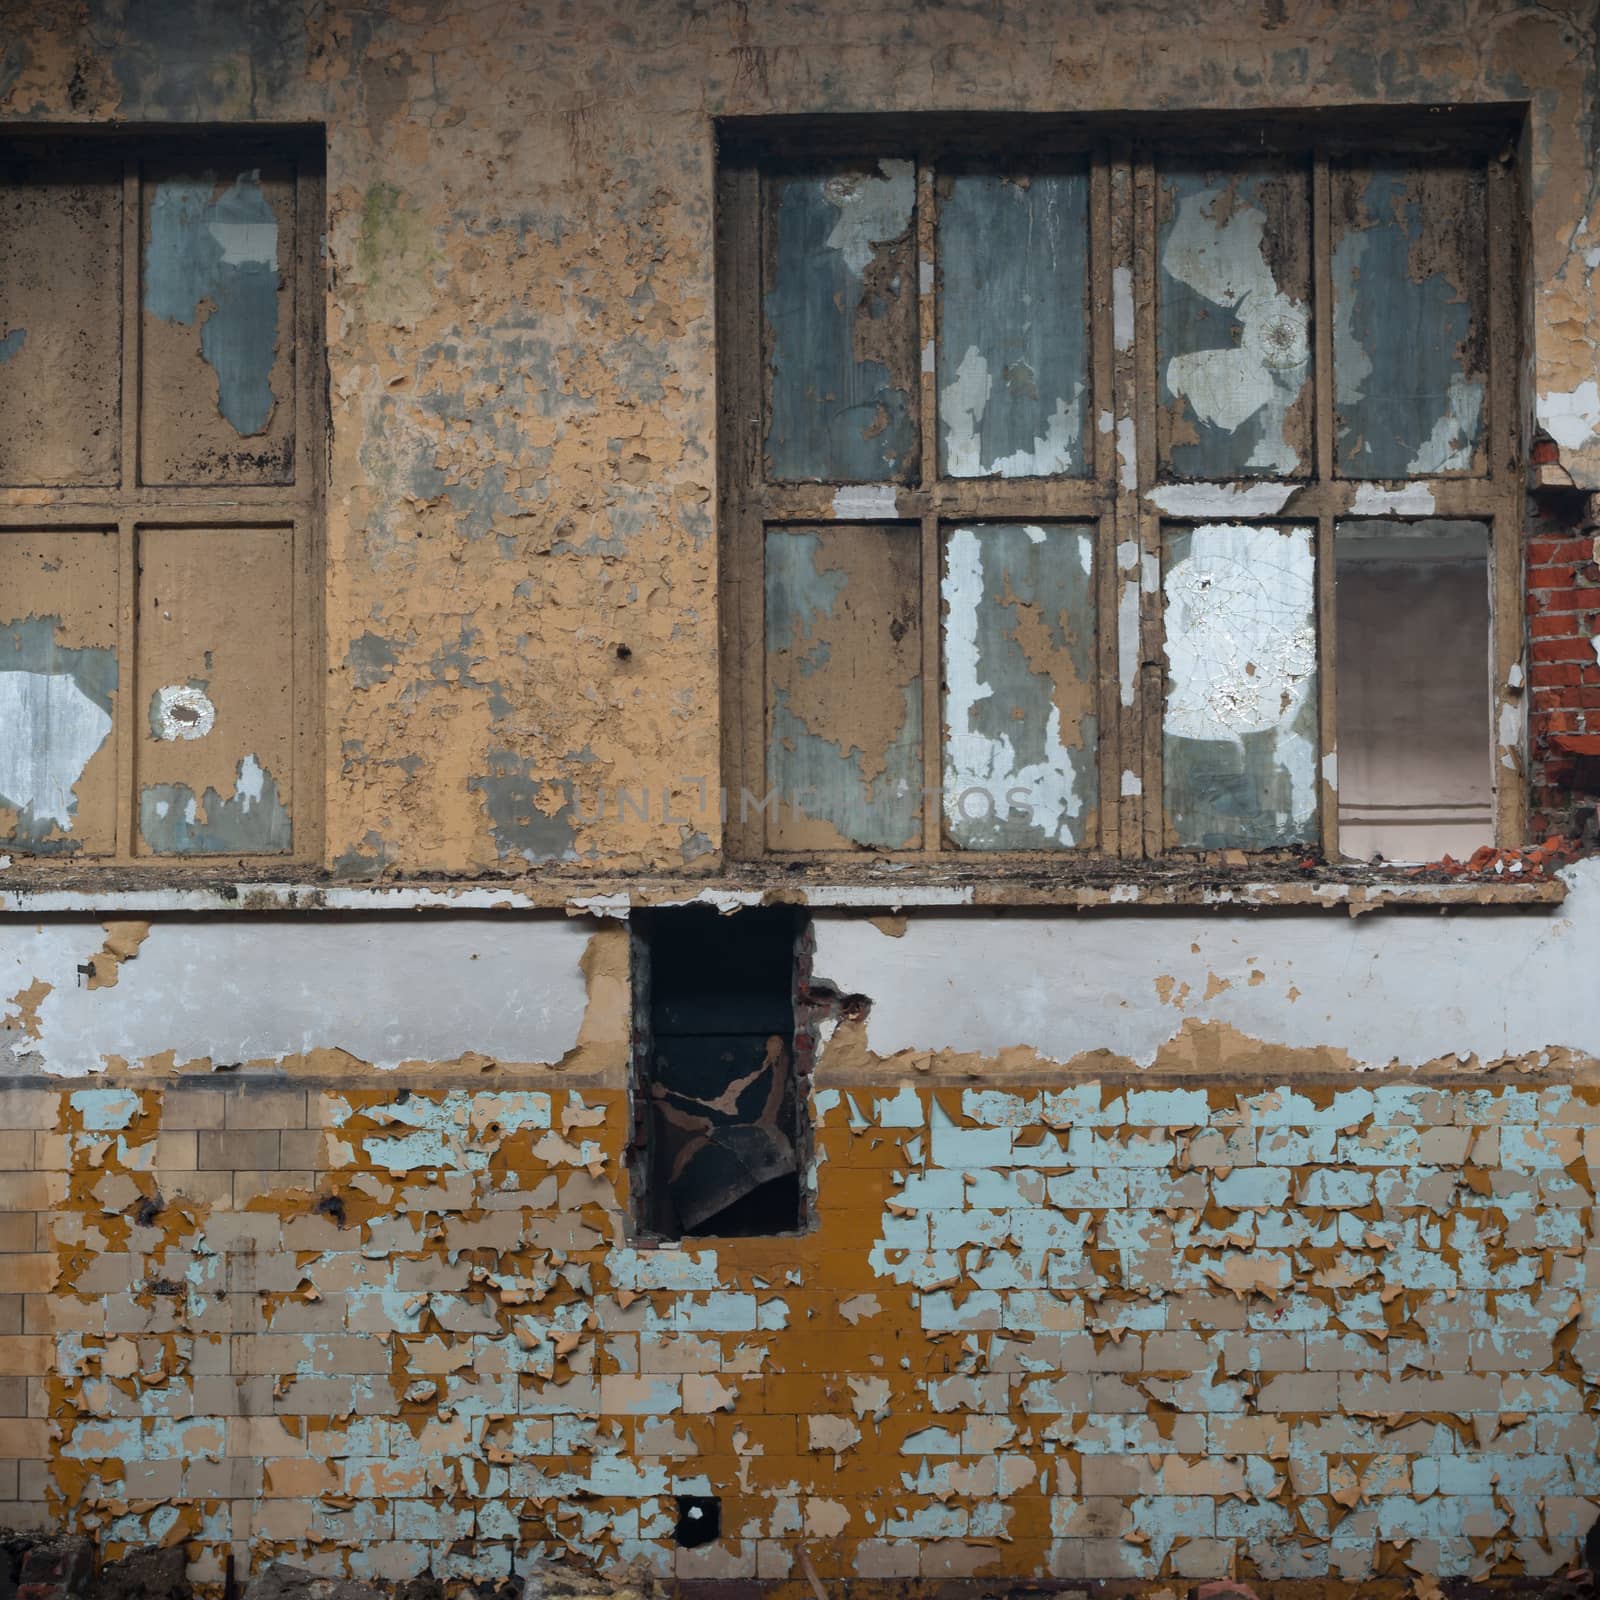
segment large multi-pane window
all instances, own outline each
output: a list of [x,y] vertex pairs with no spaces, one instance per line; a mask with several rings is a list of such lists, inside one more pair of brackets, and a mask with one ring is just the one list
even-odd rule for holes
[[941,860],[1232,852],[1422,861],[1516,834],[1521,816],[1518,197],[1513,127],[1443,114],[1374,144],[1279,122],[1107,133],[1028,122],[725,127],[719,198],[725,712],[730,841],[737,855],[835,859],[844,851]]
[[10,138],[0,149],[0,852],[52,859],[134,864],[193,858],[303,856],[314,849],[314,763],[308,759],[316,645],[313,575],[323,386],[320,380],[321,155],[317,142],[294,135],[144,137],[52,132]]

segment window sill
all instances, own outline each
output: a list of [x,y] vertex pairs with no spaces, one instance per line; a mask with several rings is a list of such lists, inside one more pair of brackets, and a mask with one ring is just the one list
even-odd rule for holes
[[187,874],[182,878],[120,871],[97,883],[92,875],[7,872],[0,880],[0,915],[272,914],[554,911],[622,918],[638,907],[699,903],[726,909],[778,903],[882,913],[973,909],[1108,912],[1174,909],[1209,910],[1334,911],[1356,916],[1379,910],[1529,909],[1561,904],[1568,886],[1560,876],[1458,874],[1361,867],[1304,872],[1136,864],[1066,872],[930,869],[864,861],[796,869],[745,867],[716,876],[596,874],[553,868],[539,875],[468,882],[423,878],[362,883],[310,876],[263,879]]

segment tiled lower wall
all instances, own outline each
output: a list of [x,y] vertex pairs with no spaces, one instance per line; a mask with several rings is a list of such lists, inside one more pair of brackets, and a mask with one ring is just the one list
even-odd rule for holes
[[[622,1093],[548,1086],[311,1088],[248,1078],[0,1092],[0,1276],[0,1522],[92,1528],[110,1545],[191,1540],[197,1578],[215,1581],[230,1548],[243,1570],[275,1554],[355,1575],[486,1577],[538,1551],[692,1576],[791,1579],[802,1543],[823,1578],[1323,1576],[1362,1586],[1373,1574],[1550,1572],[1570,1562],[1600,1503],[1593,1301],[1600,1088],[1541,1085],[1093,1082],[1058,1091],[914,1085],[820,1089],[815,1229],[803,1237],[641,1250],[626,1242]],[[677,1494],[721,1496],[724,1538],[693,1552],[672,1543]]]

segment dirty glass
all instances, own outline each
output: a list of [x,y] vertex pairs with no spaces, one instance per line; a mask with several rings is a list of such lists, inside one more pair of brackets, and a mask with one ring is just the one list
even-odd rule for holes
[[1009,176],[958,174],[940,179],[938,214],[939,305],[937,362],[941,472],[959,478],[1085,475],[1090,471],[1090,325],[1086,300],[1088,272],[1088,178],[1084,172]]
[[853,170],[772,179],[768,186],[763,262],[767,410],[766,477],[776,481],[872,482],[909,480],[917,467],[916,285],[913,270],[916,179],[911,161],[886,159]]
[[1317,837],[1317,653],[1312,532],[1307,528],[1220,523],[1164,530],[1162,584],[1165,619],[1166,688],[1163,723],[1163,784],[1168,840],[1181,847],[1261,849],[1299,844]]
[[1488,351],[1486,208],[1484,171],[1456,166],[1394,164],[1336,167],[1331,178],[1333,331],[1338,472],[1347,477],[1381,478],[1480,473],[1485,470],[1484,431]]
[[946,839],[959,849],[1057,849],[1093,843],[1098,792],[1095,651],[1096,632],[1092,526],[976,523],[947,530],[942,578],[944,666],[942,799]]
[[1163,169],[1158,183],[1157,299],[1158,448],[1162,473],[1190,479],[1305,476],[1311,470],[1312,372],[1310,237],[1307,171],[1305,165],[1227,170]]
[[1490,665],[1490,601],[1487,527],[1477,522],[1434,520],[1406,523],[1376,519],[1339,523],[1335,548],[1338,719],[1337,782],[1340,849],[1349,858],[1410,862],[1437,860],[1447,853],[1461,860],[1494,839]]

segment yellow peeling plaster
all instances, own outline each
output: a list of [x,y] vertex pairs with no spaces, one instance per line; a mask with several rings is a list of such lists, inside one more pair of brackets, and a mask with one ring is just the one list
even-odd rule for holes
[[[327,489],[326,857],[346,872],[514,873],[553,855],[596,868],[710,870],[720,832],[714,806],[697,803],[717,774],[712,227],[712,115],[945,108],[1032,110],[1387,105],[1531,98],[1533,388],[1571,392],[1593,376],[1598,318],[1587,255],[1600,245],[1600,219],[1588,150],[1596,39],[1589,5],[1466,4],[1444,25],[1434,7],[1208,1],[1187,25],[1206,49],[1177,48],[1164,6],[1054,4],[996,17],[935,5],[908,16],[839,4],[546,5],[266,6],[253,34],[240,13],[182,42],[127,33],[111,15],[86,32],[78,3],[7,0],[0,115],[18,120],[316,120],[328,132],[328,343],[332,430]],[[1566,452],[1578,479],[1600,484],[1600,447]]]

